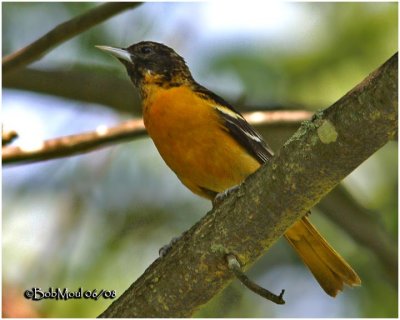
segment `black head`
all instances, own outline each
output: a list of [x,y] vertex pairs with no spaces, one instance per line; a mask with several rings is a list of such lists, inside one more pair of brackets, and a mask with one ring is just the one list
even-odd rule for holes
[[176,53],[173,49],[160,43],[148,41],[144,41],[132,45],[126,49],[120,48],[116,48],[105,46],[98,46],[100,49],[110,53],[117,58],[124,64],[131,79],[135,86],[140,87],[149,84],[156,84],[162,86],[178,86],[193,81],[191,74],[183,58]]

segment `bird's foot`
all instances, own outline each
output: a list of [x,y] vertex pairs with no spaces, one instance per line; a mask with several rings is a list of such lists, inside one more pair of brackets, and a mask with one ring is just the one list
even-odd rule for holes
[[180,236],[174,237],[171,240],[168,244],[163,246],[163,247],[159,249],[159,255],[161,258],[165,256],[172,248],[175,243],[183,236],[181,234]]
[[212,202],[213,207],[217,206],[218,205],[224,200],[231,194],[237,190],[238,188],[239,190],[240,185],[235,185],[237,186],[234,186],[225,190],[225,191],[218,193],[215,197]]

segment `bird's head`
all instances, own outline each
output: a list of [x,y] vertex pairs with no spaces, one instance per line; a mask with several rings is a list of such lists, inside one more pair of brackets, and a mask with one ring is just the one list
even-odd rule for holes
[[142,86],[153,84],[165,87],[178,86],[192,81],[192,76],[183,58],[177,54],[174,50],[167,46],[160,43],[148,41],[144,41],[132,45],[127,48],[118,48],[107,46],[95,46],[98,48],[116,57],[126,68],[127,72],[135,86],[142,90]]

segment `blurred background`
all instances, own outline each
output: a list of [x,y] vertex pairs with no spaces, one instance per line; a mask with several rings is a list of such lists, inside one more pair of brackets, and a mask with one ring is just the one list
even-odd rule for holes
[[[316,111],[328,107],[394,54],[398,46],[398,3],[377,3],[203,2],[199,3],[147,3],[122,13],[64,43],[19,74],[3,76],[2,105],[2,122],[5,127],[16,130],[20,137],[12,144],[30,147],[45,139],[93,130],[100,125],[114,125],[124,120],[140,116],[138,98],[120,63],[93,47],[98,44],[124,47],[142,40],[159,41],[172,47],[185,58],[196,80],[234,104],[242,111],[267,110],[272,108]],[[23,298],[23,291],[33,287],[57,287],[116,290],[119,295],[158,257],[158,249],[189,228],[211,208],[211,204],[187,191],[162,161],[150,139],[146,137],[82,155],[38,163],[2,167],[3,229],[3,316],[18,316],[18,310],[31,317],[96,317],[110,304],[110,300],[28,301]],[[276,293],[286,288],[286,306],[275,305],[250,292],[236,281],[196,313],[196,317],[397,317],[397,142],[390,142],[347,177],[340,187],[314,210],[311,218],[330,242],[358,272],[363,282],[362,287],[346,290],[335,299],[328,297],[286,243],[282,239],[248,271],[248,275],[259,284]],[[20,3],[2,2],[2,57],[27,45],[59,24],[96,6],[92,3]],[[276,151],[297,127],[283,128],[269,127],[262,133]],[[131,95],[119,95],[127,86]]]

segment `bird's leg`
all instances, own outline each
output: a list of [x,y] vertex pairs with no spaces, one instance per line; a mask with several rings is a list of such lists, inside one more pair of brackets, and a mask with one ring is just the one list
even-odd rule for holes
[[224,200],[231,194],[237,190],[239,189],[240,185],[241,184],[234,186],[225,190],[225,191],[218,193],[212,201],[213,208],[214,207],[218,205]]
[[161,258],[165,256],[172,248],[175,243],[183,236],[183,234],[179,236],[177,236],[172,238],[170,242],[159,249],[159,255]]
[[185,231],[180,235],[172,238],[170,242],[159,249],[159,255],[161,258],[165,256],[172,248],[175,244],[176,243],[188,232],[188,231],[189,230]]

